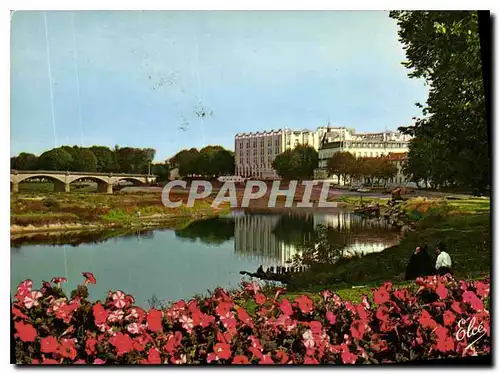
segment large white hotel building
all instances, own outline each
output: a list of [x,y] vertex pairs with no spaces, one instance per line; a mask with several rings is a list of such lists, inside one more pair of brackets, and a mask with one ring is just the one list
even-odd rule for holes
[[[353,130],[345,127],[338,127],[324,126],[318,127],[316,131],[283,129],[251,133],[240,133],[235,135],[235,169],[236,175],[264,179],[275,179],[279,177],[272,167],[272,163],[276,156],[288,149],[292,149],[300,144],[313,146],[318,152],[319,162],[315,177],[319,179],[328,179],[326,168],[327,160],[336,152],[348,151],[357,157],[374,157],[407,154],[410,136],[393,131],[388,131],[377,133],[357,133]],[[401,168],[402,157],[396,157],[399,171]],[[403,176],[398,174],[397,181],[402,182]]]

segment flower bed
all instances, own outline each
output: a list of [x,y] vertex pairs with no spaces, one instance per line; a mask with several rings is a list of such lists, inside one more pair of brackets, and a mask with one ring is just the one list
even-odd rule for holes
[[[323,291],[318,302],[303,295],[292,301],[279,297],[283,289],[277,289],[276,294],[270,297],[264,295],[258,284],[244,283],[241,290],[229,293],[217,288],[209,298],[186,301],[181,300],[163,310],[152,309],[146,310],[134,305],[134,297],[121,291],[109,292],[104,302],[88,302],[88,286],[97,282],[91,273],[84,273],[85,282],[73,291],[68,301],[60,285],[64,278],[54,278],[51,283],[43,282],[42,290],[32,290],[33,282],[28,279],[19,285],[12,308],[15,328],[15,350],[17,363],[32,364],[316,364],[353,364],[399,362],[489,354],[490,346],[489,280],[471,282],[457,281],[448,277],[417,279],[418,290],[394,289],[389,282],[374,291],[371,297],[364,296],[359,304],[341,300],[339,296],[329,291]],[[258,305],[256,313],[249,313],[242,305],[247,304],[251,299]]]

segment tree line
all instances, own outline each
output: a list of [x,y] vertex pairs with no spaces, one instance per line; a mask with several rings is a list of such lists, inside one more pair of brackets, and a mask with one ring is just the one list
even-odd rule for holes
[[235,161],[234,152],[228,150],[218,145],[209,145],[199,150],[195,148],[181,150],[167,161],[172,169],[177,168],[178,172],[181,177],[189,177],[200,176],[210,178],[214,178],[225,175],[233,175],[235,170]]
[[434,186],[475,188],[482,190],[491,185],[489,141],[486,118],[485,95],[483,81],[482,63],[489,63],[488,58],[484,55],[489,47],[480,43],[478,12],[472,11],[392,11],[389,16],[396,20],[399,27],[398,35],[405,51],[407,61],[402,63],[409,71],[409,77],[425,80],[430,92],[425,104],[419,103],[414,104],[422,110],[422,117],[414,119],[415,125],[407,127],[400,127],[401,131],[414,136],[409,147],[408,163],[405,171],[415,183],[423,181]]
[[[350,183],[363,178],[372,183],[376,180],[385,184],[397,175],[398,168],[387,159],[382,157],[376,158],[357,158],[352,154],[348,152],[336,152],[327,162],[327,170],[329,174]],[[277,155],[272,165],[280,177],[285,180],[306,180],[314,177],[314,171],[318,166],[318,153],[313,147],[306,145],[301,145]]]
[[30,153],[22,152],[17,156],[11,157],[11,169],[20,170],[43,170],[89,172],[126,173],[147,174],[150,170],[151,164],[154,158],[156,151],[151,148],[143,148],[123,147],[115,146],[113,149],[103,146],[81,147],[76,146],[62,146],[43,152],[40,156]]

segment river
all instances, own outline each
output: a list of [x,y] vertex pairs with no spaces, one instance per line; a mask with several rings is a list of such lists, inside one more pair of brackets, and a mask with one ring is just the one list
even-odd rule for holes
[[329,240],[344,248],[346,253],[365,253],[383,250],[397,242],[399,234],[382,221],[366,219],[344,211],[325,214],[314,213],[292,214],[233,214],[223,217],[195,222],[180,231],[158,229],[145,232],[138,232],[95,242],[87,240],[79,244],[24,243],[11,246],[11,290],[12,296],[20,281],[28,278],[33,280],[37,289],[43,279],[48,281],[55,276],[64,276],[69,280],[64,286],[66,291],[72,290],[82,279],[81,272],[88,271],[94,273],[98,283],[90,288],[90,300],[104,299],[109,289],[115,290],[119,289],[134,296],[138,305],[147,307],[152,296],[161,301],[171,301],[183,298],[188,299],[195,294],[204,293],[217,287],[237,287],[242,278],[238,271],[254,272],[258,267],[283,266],[296,254],[300,254],[302,246],[313,245],[318,228],[330,226],[332,234],[328,236]]

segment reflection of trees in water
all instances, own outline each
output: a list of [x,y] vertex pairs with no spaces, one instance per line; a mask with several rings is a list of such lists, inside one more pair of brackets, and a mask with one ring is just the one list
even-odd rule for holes
[[82,244],[95,243],[101,243],[109,240],[113,238],[128,239],[152,239],[154,236],[154,229],[142,230],[118,229],[113,230],[93,231],[74,231],[50,233],[36,233],[21,235],[11,238],[11,247],[15,249],[22,247],[24,245],[48,244],[53,246],[60,245],[65,245],[78,246]]
[[288,214],[282,214],[279,218],[276,224],[272,230],[272,232],[278,240],[286,244],[302,244],[314,242],[317,235],[314,223],[314,214],[298,214],[290,213]]
[[234,238],[235,223],[233,219],[215,218],[193,222],[183,229],[175,231],[175,236],[178,238],[189,240],[194,242],[199,239],[203,243],[211,245],[219,245]]

